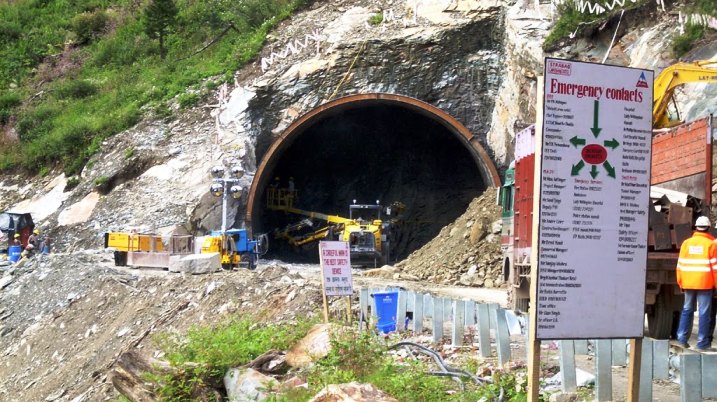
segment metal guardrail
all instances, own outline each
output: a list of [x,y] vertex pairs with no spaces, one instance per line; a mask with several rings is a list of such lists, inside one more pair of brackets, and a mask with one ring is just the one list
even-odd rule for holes
[[[429,330],[435,343],[450,335],[451,345],[458,346],[478,341],[478,350],[482,357],[492,357],[494,352],[501,367],[506,367],[511,360],[511,337],[518,331],[524,335],[527,349],[528,320],[523,317],[523,326],[513,312],[504,310],[496,303],[478,303],[472,300],[458,300],[393,288],[385,289],[363,288],[358,292],[362,323],[377,319],[377,310],[370,294],[391,291],[398,291],[396,326],[398,331],[423,332]],[[640,401],[653,401],[652,385],[654,380],[668,380],[671,376],[679,376],[681,402],[696,402],[708,398],[717,398],[717,353],[699,353],[691,351],[677,354],[670,350],[669,341],[644,338],[642,344],[640,380]],[[561,375],[561,387],[564,392],[573,392],[577,389],[575,356],[595,354],[596,401],[612,401],[612,366],[627,366],[629,354],[629,344],[627,339],[602,339],[598,340],[566,340],[558,341]],[[424,326],[430,319],[430,328]],[[450,327],[449,334],[445,333],[446,327]]]

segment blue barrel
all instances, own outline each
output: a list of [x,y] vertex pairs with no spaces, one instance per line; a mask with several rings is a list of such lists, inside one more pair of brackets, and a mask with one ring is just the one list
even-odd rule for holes
[[8,248],[9,260],[14,263],[18,261],[20,258],[22,250],[22,247],[17,245],[13,245]]
[[396,330],[396,319],[398,311],[398,292],[387,292],[383,293],[376,293],[372,294],[376,311],[378,317],[377,328],[381,333],[388,333]]

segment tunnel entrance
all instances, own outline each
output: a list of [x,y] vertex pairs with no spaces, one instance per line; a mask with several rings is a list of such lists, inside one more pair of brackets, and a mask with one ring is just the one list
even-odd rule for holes
[[[399,201],[406,207],[400,216],[383,216],[383,220],[398,219],[398,224],[392,225],[390,263],[401,260],[436,236],[444,226],[452,222],[465,211],[469,203],[489,186],[499,185],[497,173],[480,146],[471,142],[472,137],[462,125],[438,109],[415,99],[383,94],[371,94],[344,98],[318,108],[297,120],[272,146],[264,157],[252,184],[247,211],[249,221],[254,233],[269,233],[304,220],[307,216],[267,209],[267,190],[278,176],[281,187],[286,188],[291,177],[297,192],[294,207],[303,210],[348,217],[350,203],[387,205]],[[289,262],[318,262],[317,242],[297,248],[279,239],[272,239],[267,258],[276,258]],[[314,218],[314,227],[302,229],[312,231],[326,223]]]

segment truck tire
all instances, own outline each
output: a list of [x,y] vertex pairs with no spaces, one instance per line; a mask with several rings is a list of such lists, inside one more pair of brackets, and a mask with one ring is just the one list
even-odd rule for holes
[[241,262],[246,262],[247,264],[247,269],[252,270],[256,269],[256,257],[254,254],[250,253],[242,253],[241,256]]
[[656,303],[648,310],[647,314],[648,330],[650,337],[657,339],[670,339],[672,334],[674,314],[673,309],[673,295],[671,289],[663,287],[657,296]]

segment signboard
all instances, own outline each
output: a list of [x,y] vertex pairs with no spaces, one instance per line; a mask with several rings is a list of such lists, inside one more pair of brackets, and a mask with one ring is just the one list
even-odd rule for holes
[[353,291],[352,284],[352,274],[350,260],[350,255],[348,242],[336,241],[322,241],[319,243],[320,263],[322,270],[322,282],[324,286],[324,291],[326,296],[352,296]]
[[540,339],[619,338],[643,337],[650,177],[653,82],[653,71],[647,70],[546,58],[540,177],[538,246],[536,308],[536,336]]

